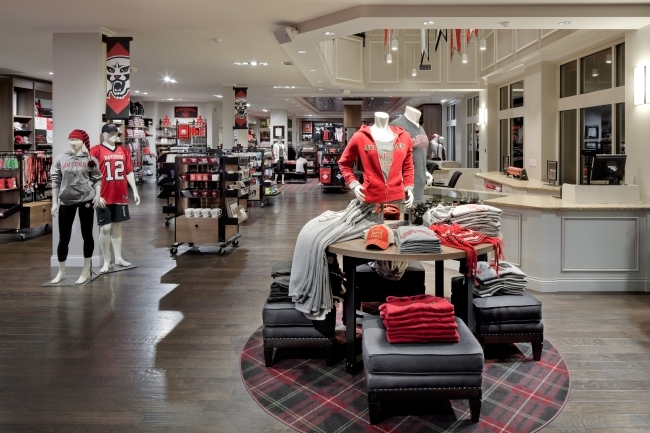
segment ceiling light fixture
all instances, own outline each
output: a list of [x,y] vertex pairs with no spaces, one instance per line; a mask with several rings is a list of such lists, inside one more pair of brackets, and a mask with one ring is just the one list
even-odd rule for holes
[[293,86],[273,86],[274,89],[294,89],[297,87]]
[[417,72],[416,68],[413,68],[412,71],[412,76],[415,77],[417,76]]
[[324,89],[320,88],[318,90],[322,92]]
[[49,72],[50,76],[51,75],[55,74],[53,72]]
[[392,62],[392,54],[390,53],[389,52],[386,56],[386,63],[391,64]]
[[306,51],[304,50],[298,50],[297,53],[302,54],[306,54]]
[[268,112],[268,110],[266,109],[261,110],[264,112]]
[[391,50],[393,51],[397,51],[398,49],[398,42],[394,37],[391,43]]
[[176,84],[178,82],[174,79],[173,78],[170,82],[173,84]]
[[139,94],[140,92],[141,91],[135,90],[134,93]]
[[250,103],[246,103],[246,106],[249,107],[252,105]]
[[144,92],[141,94],[145,95],[148,95],[148,92]]
[[423,22],[423,25],[433,25],[434,23],[434,21],[427,21]]
[[462,55],[462,63],[466,64],[467,62],[468,64],[468,57],[466,53]]
[[322,83],[323,81],[322,80],[318,80],[317,83]]
[[249,63],[251,64],[249,65],[253,66],[257,66],[259,64],[255,61],[253,61]]
[[609,53],[607,53],[606,56],[606,62],[607,64],[611,64],[612,62],[612,55]]
[[311,69],[308,71],[312,72],[316,72],[318,70],[314,69]]
[[442,103],[444,103],[448,101],[445,99],[440,101]]
[[223,98],[223,95],[218,94],[214,94],[216,95],[212,95],[218,98]]
[[329,36],[336,34],[335,33],[330,31],[327,31],[323,33],[326,35]]
[[572,21],[563,21],[559,23],[559,25],[564,26],[571,25],[572,23]]
[[597,77],[599,74],[598,70],[597,68],[593,68],[592,71],[592,75],[593,77]]
[[487,44],[485,39],[481,39],[479,45],[481,51],[485,51],[487,48]]

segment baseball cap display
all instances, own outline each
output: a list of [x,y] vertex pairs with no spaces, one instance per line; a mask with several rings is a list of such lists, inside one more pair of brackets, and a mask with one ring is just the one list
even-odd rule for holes
[[15,143],[18,144],[23,144],[23,140],[22,136],[17,135],[13,138],[15,138]]
[[387,249],[390,245],[395,243],[393,231],[384,225],[375,225],[366,231],[364,238],[366,242],[366,248],[376,247],[383,250]]
[[118,132],[119,130],[116,124],[105,124],[102,128],[102,133],[107,133]]

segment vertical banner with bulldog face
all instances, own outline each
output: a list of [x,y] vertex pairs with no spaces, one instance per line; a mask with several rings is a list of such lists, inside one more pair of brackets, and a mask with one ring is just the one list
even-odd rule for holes
[[130,112],[130,75],[131,71],[130,60],[130,45],[131,37],[106,37],[105,41],[107,45],[107,56],[106,67],[107,79],[106,83],[107,87],[106,100],[106,119],[128,119]]
[[242,88],[234,87],[235,99],[235,116],[234,129],[248,129],[247,116],[248,118],[247,101],[247,88]]

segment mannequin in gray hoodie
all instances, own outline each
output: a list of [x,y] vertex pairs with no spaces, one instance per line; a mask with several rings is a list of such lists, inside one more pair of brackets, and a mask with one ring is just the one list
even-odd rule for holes
[[84,284],[89,280],[91,273],[90,267],[94,248],[94,241],[92,231],[94,219],[94,208],[101,207],[100,193],[101,189],[101,174],[98,169],[98,162],[87,153],[89,146],[88,134],[81,130],[73,130],[68,137],[71,150],[57,156],[52,165],[51,171],[52,189],[52,216],[58,216],[59,238],[57,253],[59,264],[59,271],[56,277],[52,280],[52,284],[58,284],[65,274],[65,268],[68,252],[68,245],[71,237],[72,227],[78,210],[82,236],[84,243],[84,264],[81,275],[75,284]]

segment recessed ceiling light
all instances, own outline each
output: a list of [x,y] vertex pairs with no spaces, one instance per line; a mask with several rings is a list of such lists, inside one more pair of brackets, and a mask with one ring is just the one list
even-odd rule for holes
[[264,112],[268,112],[268,110],[266,109],[261,110]]
[[251,64],[249,65],[253,66],[257,66],[259,64],[255,61],[253,61],[249,63]]
[[312,72],[316,72],[318,70],[314,69],[311,69],[308,71]]
[[267,66],[269,64],[266,62],[260,62],[259,65],[263,66]]
[[50,75],[53,75],[53,72],[49,72]]
[[223,95],[215,94],[216,95],[212,95],[218,98],[223,98]]
[[440,103],[444,103],[448,101],[445,99],[440,101],[442,102]]
[[246,103],[246,106],[249,107],[252,105],[250,103]]
[[324,90],[321,88],[317,89],[322,92]]
[[433,25],[434,23],[434,21],[427,21],[423,22],[423,25]]
[[573,24],[572,23],[572,21],[563,21],[558,24],[564,26],[565,26]]
[[139,94],[140,92],[141,91],[135,90],[134,93]]
[[297,87],[293,86],[273,86],[274,89],[294,89]]
[[148,92],[144,92],[141,94],[145,95],[148,95]]
[[246,62],[242,62],[241,65],[247,65],[250,63]]
[[324,31],[324,34],[330,36],[335,34],[335,33],[330,31],[326,31],[325,33]]
[[174,84],[178,82],[174,79],[173,78],[170,82]]
[[304,50],[298,50],[297,52],[300,54],[306,54],[306,51]]
[[166,76],[164,78],[165,83],[166,82],[171,82],[171,78]]
[[289,99],[284,99],[287,101],[289,101]]
[[322,80],[318,80],[317,83],[322,83],[323,81]]

